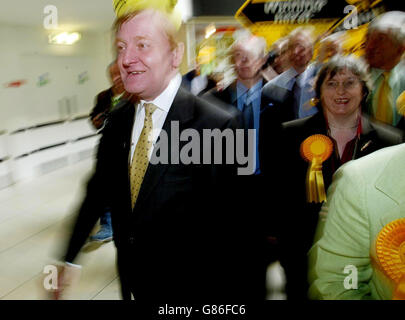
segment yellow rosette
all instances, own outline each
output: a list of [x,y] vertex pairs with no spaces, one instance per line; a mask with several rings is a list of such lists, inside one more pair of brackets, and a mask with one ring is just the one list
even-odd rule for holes
[[306,180],[307,202],[311,202],[320,203],[326,200],[326,195],[322,170],[322,163],[329,158],[333,150],[333,144],[330,138],[324,135],[318,134],[309,137],[303,141],[300,147],[301,156],[309,163]]
[[390,278],[397,284],[393,296],[393,300],[405,300],[405,218],[401,218],[393,221],[386,225],[379,233],[376,242],[376,251],[378,260],[382,268],[389,278]]

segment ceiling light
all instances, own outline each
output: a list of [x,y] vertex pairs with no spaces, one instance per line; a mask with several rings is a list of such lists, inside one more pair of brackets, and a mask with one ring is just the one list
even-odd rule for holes
[[49,43],[52,44],[58,44],[71,45],[78,41],[81,37],[80,33],[76,32],[69,33],[67,32],[61,32],[63,33],[54,34],[50,34],[49,37]]

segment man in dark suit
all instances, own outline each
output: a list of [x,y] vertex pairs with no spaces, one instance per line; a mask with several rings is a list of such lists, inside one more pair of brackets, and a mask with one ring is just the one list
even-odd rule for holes
[[[215,149],[199,141],[193,151],[197,150],[197,161],[187,164],[183,157],[176,158],[176,151],[183,150],[189,139],[183,139],[183,133],[203,135],[203,129],[237,130],[238,126],[237,119],[227,112],[193,95],[180,87],[181,77],[178,70],[183,54],[184,45],[175,41],[175,28],[163,13],[152,10],[130,12],[116,21],[116,41],[118,53],[118,63],[126,90],[138,98],[136,105],[128,103],[118,106],[108,118],[99,147],[96,171],[88,185],[86,200],[80,210],[64,260],[71,264],[74,260],[96,220],[99,207],[107,204],[111,207],[113,231],[123,298],[148,299],[181,299],[191,301],[220,298],[249,299],[260,297],[256,276],[257,260],[255,253],[256,222],[247,215],[242,217],[234,208],[239,204],[229,196],[235,186],[235,164],[214,164]],[[202,161],[205,152],[212,152],[208,162]]]
[[[242,200],[240,210],[250,214],[255,214],[255,218],[262,226],[261,234],[265,236],[268,227],[272,224],[269,213],[269,198],[273,193],[273,186],[264,184],[264,174],[271,175],[273,168],[269,165],[262,162],[263,156],[274,150],[267,150],[269,145],[273,145],[281,129],[281,120],[278,112],[262,93],[263,86],[266,82],[261,73],[262,67],[266,60],[266,41],[262,38],[246,34],[237,39],[232,47],[233,60],[237,78],[233,83],[223,90],[212,89],[201,97],[221,106],[225,110],[237,116],[239,121],[246,130],[254,128],[256,141],[255,149],[256,155],[256,165],[252,175],[239,177],[241,188],[238,195]],[[270,263],[276,260],[276,249],[273,243],[264,237],[256,250],[261,251],[262,265],[261,273],[263,286],[262,294],[266,294],[265,279],[267,267]],[[269,138],[273,142],[268,144]]]
[[232,47],[232,53],[237,79],[223,90],[218,90],[214,88],[201,97],[220,106],[229,112],[236,114],[239,118],[241,123],[245,129],[256,129],[256,163],[255,174],[257,175],[261,172],[260,157],[260,150],[259,145],[262,137],[265,138],[261,133],[263,127],[275,129],[279,127],[281,122],[273,106],[262,93],[262,89],[266,82],[261,73],[261,69],[266,60],[266,43],[263,38],[245,34],[235,41]]

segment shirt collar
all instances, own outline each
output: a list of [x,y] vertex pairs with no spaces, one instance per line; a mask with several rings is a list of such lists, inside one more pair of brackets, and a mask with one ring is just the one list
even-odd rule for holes
[[250,91],[253,93],[255,93],[262,88],[263,79],[261,79],[257,82],[249,89],[245,86],[239,81],[238,80],[236,85],[237,91],[236,100],[238,100],[239,99],[249,91]]
[[290,90],[293,84],[291,84],[292,80],[298,75],[298,72],[292,67],[290,68],[278,76],[276,79],[278,78],[277,83],[277,85],[285,89]]
[[140,100],[140,104],[141,108],[137,108],[137,113],[141,110],[144,103],[150,103],[154,104],[157,108],[167,113],[168,113],[176,95],[181,84],[182,79],[180,73],[177,73],[170,81],[168,85],[164,91],[157,97],[154,100],[150,101]]
[[279,86],[283,87],[284,89],[291,90],[294,84],[293,79],[296,78],[297,85],[301,88],[305,87],[307,85],[308,81],[314,74],[316,70],[316,68],[315,64],[311,64],[300,74],[292,67],[280,75]]

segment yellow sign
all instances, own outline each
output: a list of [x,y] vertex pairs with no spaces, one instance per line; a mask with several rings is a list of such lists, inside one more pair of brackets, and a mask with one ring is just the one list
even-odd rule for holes
[[342,31],[345,35],[342,39],[342,44],[343,54],[355,53],[357,55],[362,55],[363,46],[365,32],[368,24],[373,18],[385,11],[382,0],[307,0],[303,1],[297,0],[247,0],[235,14],[235,18],[245,27],[250,29],[253,34],[264,37],[269,46],[279,39],[286,36],[293,30],[298,27],[312,26],[313,30],[313,34],[317,42],[326,36],[334,32]]

